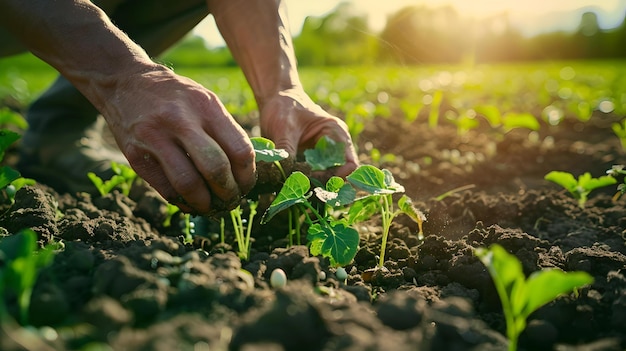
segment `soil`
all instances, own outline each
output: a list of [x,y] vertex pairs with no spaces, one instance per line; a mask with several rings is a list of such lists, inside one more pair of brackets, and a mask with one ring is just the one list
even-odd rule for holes
[[[427,215],[422,242],[416,235],[417,226],[406,217],[398,216],[391,230],[384,269],[375,270],[380,246],[381,230],[378,216],[357,227],[362,241],[354,262],[346,267],[348,278],[341,282],[325,258],[311,257],[305,245],[287,247],[285,219],[279,216],[266,225],[254,224],[254,241],[250,260],[240,260],[234,251],[232,231],[226,226],[226,245],[218,243],[218,222],[197,219],[196,231],[199,237],[192,245],[183,243],[178,217],[170,227],[164,227],[165,204],[155,192],[144,186],[136,186],[128,197],[116,192],[103,196],[58,193],[42,184],[22,188],[0,218],[0,225],[12,233],[29,226],[38,233],[41,244],[60,239],[66,248],[57,254],[51,266],[41,272],[32,297],[29,321],[36,327],[22,328],[12,322],[2,323],[0,347],[5,350],[507,350],[502,308],[487,270],[472,253],[472,248],[498,243],[521,260],[525,273],[551,268],[586,271],[594,277],[594,283],[573,294],[562,296],[532,314],[519,343],[520,350],[626,350],[626,211],[624,198],[614,201],[616,185],[594,191],[584,209],[562,188],[542,178],[551,170],[562,170],[578,175],[588,171],[597,178],[614,164],[626,164],[626,156],[610,127],[619,116],[598,113],[585,123],[568,118],[556,127],[543,125],[538,133],[520,129],[497,135],[486,125],[462,135],[449,123],[430,130],[421,120],[411,123],[394,117],[369,121],[358,141],[364,164],[373,162],[368,156],[372,147],[397,156],[380,166],[390,169],[417,206]],[[273,289],[268,280],[275,267],[283,269],[289,279],[285,287]],[[437,201],[438,196],[461,186],[468,186]],[[9,303],[10,312],[17,316],[15,301]]]

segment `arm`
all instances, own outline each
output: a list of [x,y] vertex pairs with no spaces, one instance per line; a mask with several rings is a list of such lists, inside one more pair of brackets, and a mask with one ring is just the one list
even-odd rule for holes
[[169,201],[174,202],[184,210],[203,213],[212,211],[211,201],[217,201],[214,195],[228,204],[237,202],[241,194],[249,191],[255,182],[253,149],[244,131],[233,119],[214,94],[191,80],[177,75],[170,70],[153,62],[144,51],[113,25],[101,10],[86,0],[32,1],[25,4],[20,0],[0,0],[0,25],[4,25],[36,55],[53,66],[80,90],[105,117],[122,151],[138,174],[147,181]]
[[357,167],[357,157],[347,127],[343,121],[327,113],[312,101],[304,91],[299,79],[293,46],[283,4],[280,0],[207,0],[209,8],[215,19],[219,29],[235,58],[241,67],[254,93],[260,112],[262,134],[276,142],[277,147],[285,149],[292,156],[314,146],[318,139],[325,135],[346,144],[346,164],[335,170],[336,175],[345,176]]

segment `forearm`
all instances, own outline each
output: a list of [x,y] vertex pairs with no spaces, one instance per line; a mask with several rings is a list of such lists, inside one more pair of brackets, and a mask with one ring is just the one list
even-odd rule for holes
[[115,89],[117,78],[124,77],[156,67],[145,52],[110,22],[108,18],[99,8],[87,1],[78,0],[74,1],[68,0],[53,1],[47,0],[30,1],[25,3],[21,0],[0,0],[0,25],[4,25],[34,54],[54,67],[78,88],[97,108],[102,109],[104,102]]
[[281,91],[301,87],[297,72],[296,60],[284,6],[281,0],[207,0],[209,8],[223,37],[235,59],[241,67],[254,93],[260,109],[264,106],[266,101]]

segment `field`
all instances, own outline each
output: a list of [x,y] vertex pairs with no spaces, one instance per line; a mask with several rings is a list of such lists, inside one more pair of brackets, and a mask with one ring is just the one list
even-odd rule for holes
[[[40,244],[63,242],[50,265],[41,269],[33,291],[26,329],[18,324],[18,301],[13,291],[3,293],[9,317],[2,318],[0,350],[46,349],[91,350],[507,350],[508,344],[501,299],[490,274],[473,250],[497,243],[519,259],[525,275],[550,269],[588,272],[594,282],[557,297],[530,315],[518,342],[521,350],[626,350],[626,200],[615,195],[624,176],[616,176],[617,183],[593,190],[584,203],[560,186],[543,178],[552,170],[601,177],[615,165],[626,165],[626,135],[620,135],[626,116],[626,67],[620,61],[550,62],[484,66],[355,67],[301,69],[301,79],[312,98],[333,113],[344,118],[356,142],[362,163],[388,169],[425,217],[423,239],[418,238],[416,224],[403,214],[392,222],[383,267],[376,269],[381,249],[381,215],[374,215],[354,227],[359,233],[359,247],[344,280],[326,257],[312,256],[306,244],[306,225],[300,234],[303,245],[289,245],[286,216],[278,216],[265,225],[253,221],[251,258],[239,259],[230,219],[226,220],[225,243],[219,241],[220,223],[197,218],[193,244],[185,243],[181,213],[166,227],[166,205],[151,189],[137,184],[127,196],[116,190],[106,195],[60,194],[43,184],[25,187],[3,205],[0,225],[12,235],[27,227],[36,231]],[[256,107],[249,89],[238,69],[173,67],[178,73],[189,76],[215,91],[246,129],[255,136]],[[52,70],[27,58],[0,61],[0,104],[23,114],[27,105],[55,76]],[[285,271],[288,281],[284,288],[271,288],[270,275],[276,267]],[[19,141],[4,162],[11,165],[17,156]],[[269,204],[267,200],[258,205],[261,214]]]

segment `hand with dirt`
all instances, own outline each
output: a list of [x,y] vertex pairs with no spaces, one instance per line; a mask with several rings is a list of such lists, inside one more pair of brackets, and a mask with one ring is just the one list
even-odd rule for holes
[[326,174],[315,176],[320,179],[328,179],[332,175],[344,177],[351,173],[357,166],[357,156],[346,124],[340,119],[329,114],[316,104],[301,90],[292,89],[292,90],[283,91],[267,101],[261,111],[260,124],[262,134],[275,142],[277,148],[285,149],[290,155],[295,157],[307,149],[313,148],[318,140],[324,136],[328,136],[335,141],[345,144],[345,154],[346,164],[330,170]]
[[84,95],[105,117],[120,148],[138,174],[149,183],[164,197],[186,211],[204,214],[230,207],[255,184],[254,153],[249,140],[243,130],[233,119],[214,94],[193,81],[178,75],[163,66],[154,63],[147,53],[111,22],[107,15],[90,1],[84,0],[53,2],[43,0],[33,1],[26,5],[17,0],[0,0],[0,22],[33,53],[54,67]]
[[229,209],[237,205],[241,197],[255,185],[254,150],[245,132],[226,110],[215,94],[190,79],[175,74],[170,70],[164,68],[130,76],[118,83],[125,88],[104,103],[103,112],[120,148],[136,172],[166,199],[186,211],[205,214],[215,210]]

